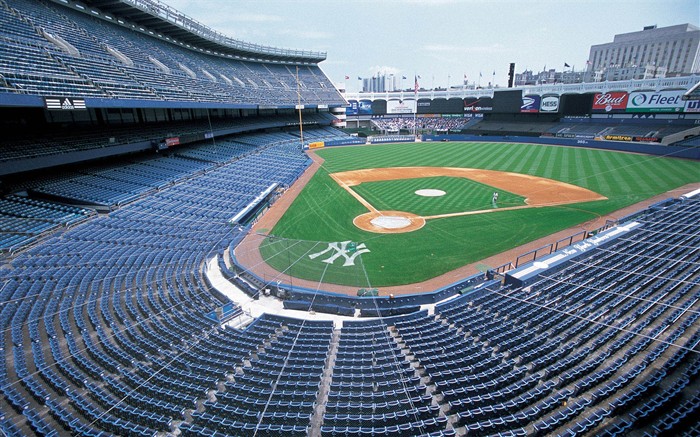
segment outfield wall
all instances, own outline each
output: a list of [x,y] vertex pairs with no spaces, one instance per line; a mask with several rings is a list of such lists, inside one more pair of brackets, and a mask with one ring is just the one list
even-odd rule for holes
[[504,142],[510,143],[517,142],[522,143],[580,147],[616,151],[638,153],[657,156],[661,156],[700,160],[700,148],[694,148],[674,146],[663,146],[654,144],[591,140],[583,139],[550,138],[542,137],[510,136],[481,136],[473,135],[453,134],[451,135],[423,135],[422,140],[427,142],[452,141]]

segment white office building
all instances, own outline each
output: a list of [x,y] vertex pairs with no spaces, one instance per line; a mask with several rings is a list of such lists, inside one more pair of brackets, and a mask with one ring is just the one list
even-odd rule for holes
[[649,26],[640,31],[616,35],[613,42],[595,45],[591,46],[587,67],[588,80],[623,80],[681,76],[700,72],[700,28],[690,24],[684,24],[660,28]]

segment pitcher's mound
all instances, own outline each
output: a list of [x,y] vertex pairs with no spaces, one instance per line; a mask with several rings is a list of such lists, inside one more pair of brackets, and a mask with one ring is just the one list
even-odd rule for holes
[[416,191],[415,190],[415,194],[420,196],[427,197],[440,197],[445,195],[446,193],[445,191],[436,189],[420,189]]
[[371,212],[360,215],[355,218],[353,222],[357,227],[363,230],[376,233],[401,233],[414,231],[421,228],[425,225],[425,220],[421,217],[410,213],[398,211],[381,211],[377,212]]

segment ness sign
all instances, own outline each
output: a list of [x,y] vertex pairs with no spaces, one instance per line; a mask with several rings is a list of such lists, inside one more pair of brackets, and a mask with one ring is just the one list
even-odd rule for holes
[[628,112],[682,112],[685,103],[682,99],[683,91],[673,90],[675,91],[645,92],[636,92],[630,93],[626,110]]

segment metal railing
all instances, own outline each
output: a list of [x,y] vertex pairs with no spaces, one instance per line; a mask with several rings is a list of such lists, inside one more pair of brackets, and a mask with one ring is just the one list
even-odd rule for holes
[[159,0],[121,0],[125,3],[133,6],[145,12],[176,25],[194,34],[226,47],[250,53],[251,55],[306,58],[319,62],[326,59],[326,52],[300,50],[279,48],[251,43],[234,39],[223,34],[199,22],[185,14],[175,9]]

